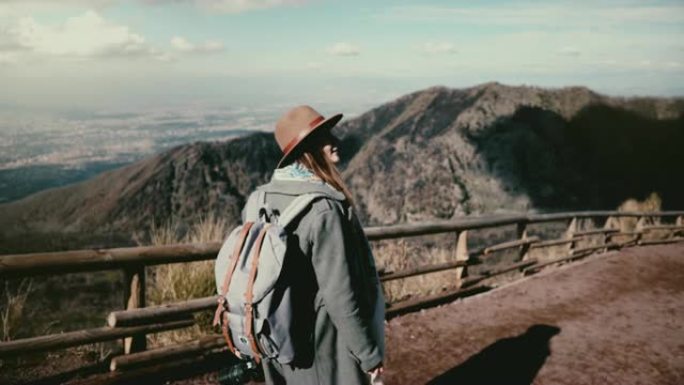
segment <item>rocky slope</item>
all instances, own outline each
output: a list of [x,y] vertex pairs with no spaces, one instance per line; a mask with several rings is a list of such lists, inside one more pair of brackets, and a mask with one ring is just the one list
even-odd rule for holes
[[281,154],[270,133],[257,133],[252,135],[225,142],[204,143],[200,142],[177,147],[155,156],[118,169],[103,173],[85,182],[39,192],[21,200],[0,206],[0,228],[5,239],[22,234],[36,233],[127,232],[149,228],[153,222],[159,225],[173,218],[186,222],[197,219],[202,214],[214,213],[226,217],[229,222],[236,223],[245,198],[252,189],[266,181]]
[[[684,200],[684,98],[610,98],[581,87],[554,89],[504,86],[495,82],[464,89],[436,87],[409,94],[342,123],[334,130],[342,137],[343,173],[355,195],[363,221],[369,225],[453,218],[468,215],[511,211],[577,209],[613,209],[627,198],[641,198],[655,190],[663,198],[664,208],[683,208]],[[12,203],[0,205],[0,242],[21,234],[43,232],[119,232],[128,234],[174,218],[187,222],[196,220],[200,214],[215,213],[234,223],[249,191],[267,180],[281,154],[271,134],[259,133],[222,143],[192,143],[74,185],[47,190]]]
[[554,90],[531,87],[508,87],[494,82],[467,89],[432,88],[411,94],[377,108],[344,125],[341,129],[354,152],[347,160],[345,175],[362,208],[366,223],[387,224],[401,222],[451,218],[472,214],[482,214],[510,211],[579,209],[613,209],[629,197],[642,198],[652,191],[660,193],[666,208],[684,207],[684,154],[684,100],[678,99],[644,98],[610,98],[579,87]]

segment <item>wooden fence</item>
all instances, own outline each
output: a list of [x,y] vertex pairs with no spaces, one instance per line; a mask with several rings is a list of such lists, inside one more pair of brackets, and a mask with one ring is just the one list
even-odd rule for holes
[[[581,258],[590,254],[629,246],[684,241],[684,211],[648,213],[640,212],[590,211],[583,212],[467,218],[454,221],[365,228],[366,234],[370,241],[449,233],[456,234],[455,259],[447,262],[381,274],[381,281],[386,282],[446,270],[455,270],[453,287],[437,294],[387,304],[387,316],[391,317],[420,308],[450,301],[461,296],[477,293],[491,288],[485,283],[492,277],[511,272],[533,273],[545,266]],[[124,338],[124,353],[109,360],[110,373],[92,375],[71,383],[120,383],[151,376],[158,380],[161,374],[184,373],[200,368],[211,370],[220,365],[226,354],[221,335],[211,335],[187,343],[148,350],[145,343],[147,334],[188,327],[194,324],[194,313],[212,311],[217,304],[215,296],[150,307],[145,307],[145,266],[215,259],[221,243],[159,246],[85,250],[0,256],[0,279],[7,279],[88,271],[122,269],[125,274],[124,310],[112,311],[107,318],[105,327],[0,342],[0,358],[33,352],[58,349]],[[475,249],[469,249],[468,231],[515,225],[517,238]],[[515,263],[470,276],[463,276],[464,269],[499,251],[517,249],[518,257]],[[556,239],[541,239],[536,236],[528,236],[528,225],[559,221],[567,223],[563,236]],[[560,255],[546,255],[542,258],[530,258],[533,249],[558,250],[559,245],[563,251]],[[583,218],[602,223],[602,227],[579,229],[578,224]],[[633,218],[637,224],[627,231],[621,223],[624,218]],[[588,246],[578,247],[581,240],[598,237],[598,241]],[[660,239],[648,239],[651,232],[661,232]],[[663,218],[675,218],[665,225]]]

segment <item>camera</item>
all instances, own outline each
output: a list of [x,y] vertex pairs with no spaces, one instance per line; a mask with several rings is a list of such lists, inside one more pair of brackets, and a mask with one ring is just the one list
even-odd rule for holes
[[240,385],[245,384],[250,381],[264,381],[263,371],[260,365],[257,365],[255,361],[251,359],[244,360],[240,360],[234,364],[220,369],[218,375],[218,381],[220,385]]

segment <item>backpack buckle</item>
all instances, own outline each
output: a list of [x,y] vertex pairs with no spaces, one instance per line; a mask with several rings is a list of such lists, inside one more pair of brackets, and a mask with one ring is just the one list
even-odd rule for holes
[[276,209],[271,209],[268,204],[269,203],[266,203],[259,209],[258,216],[259,219],[264,218],[263,221],[269,223],[277,223],[277,221],[280,215],[280,212]]

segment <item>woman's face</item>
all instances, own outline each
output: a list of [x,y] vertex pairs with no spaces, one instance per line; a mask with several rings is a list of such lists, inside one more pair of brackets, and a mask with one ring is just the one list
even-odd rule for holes
[[338,150],[339,139],[332,134],[329,130],[325,130],[325,132],[320,135],[319,140],[319,144],[322,148],[323,152],[328,159],[334,164],[340,161]]

